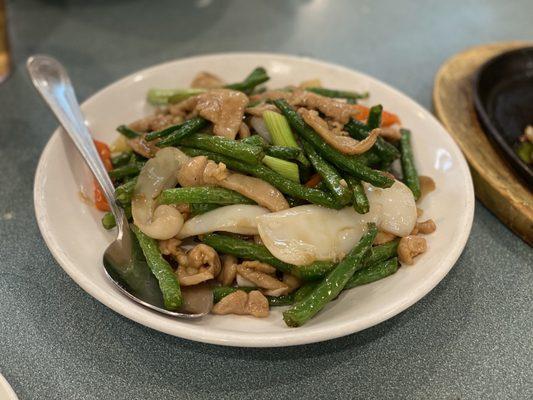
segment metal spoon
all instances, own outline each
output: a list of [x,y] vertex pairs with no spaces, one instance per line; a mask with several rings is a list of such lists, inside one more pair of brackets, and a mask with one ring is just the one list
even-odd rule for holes
[[118,289],[128,297],[144,306],[164,314],[189,319],[201,317],[207,313],[197,313],[175,312],[164,309],[162,295],[157,281],[148,267],[137,242],[134,238],[123,210],[116,203],[114,196],[114,187],[98,154],[91,135],[86,125],[69,77],[64,67],[55,59],[46,55],[34,55],[27,60],[27,69],[34,85],[51,109],[76,146],[100,185],[115,217],[118,234],[116,240],[108,246],[103,257],[103,263],[106,276],[116,285]]

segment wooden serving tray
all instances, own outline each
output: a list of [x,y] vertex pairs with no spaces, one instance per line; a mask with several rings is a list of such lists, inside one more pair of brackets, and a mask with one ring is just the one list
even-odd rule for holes
[[518,177],[507,162],[492,145],[479,124],[473,102],[473,79],[480,66],[489,59],[506,51],[521,47],[531,46],[533,42],[504,42],[470,48],[448,59],[439,70],[436,76],[433,97],[435,113],[460,147],[469,163],[474,183],[476,197],[498,217],[506,225],[529,244],[533,246],[533,194],[524,181]]

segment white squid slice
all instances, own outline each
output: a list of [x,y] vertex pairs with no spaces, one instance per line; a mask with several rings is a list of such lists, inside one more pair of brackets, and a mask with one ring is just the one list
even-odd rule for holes
[[182,238],[209,233],[217,231],[223,231],[246,235],[258,235],[257,224],[257,217],[269,213],[269,211],[263,207],[252,205],[228,205],[205,213],[192,218],[185,222],[177,237]]
[[339,261],[357,244],[364,232],[368,222],[375,222],[381,230],[400,236],[407,236],[414,227],[417,218],[415,201],[409,189],[402,183],[397,181],[389,189],[380,189],[365,185],[370,204],[370,211],[366,214],[357,214],[352,207],[347,207],[341,210],[334,210],[315,205],[305,205],[258,217],[258,228],[259,234],[264,244],[274,256],[285,262],[297,265],[307,265],[316,260],[324,260]]

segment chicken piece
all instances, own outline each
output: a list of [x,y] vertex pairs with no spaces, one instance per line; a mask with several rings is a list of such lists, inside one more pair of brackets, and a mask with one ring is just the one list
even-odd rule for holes
[[382,231],[378,231],[378,233],[375,238],[373,244],[374,245],[380,245],[391,241],[395,239],[396,237],[395,235],[387,232]]
[[417,232],[423,234],[428,234],[433,233],[436,229],[436,225],[432,219],[428,219],[428,220],[422,222],[418,222],[416,226]]
[[283,273],[283,283],[285,283],[288,287],[289,288],[288,293],[290,293],[294,291],[300,287],[301,286],[301,282],[298,278],[291,274],[287,273]]
[[380,136],[389,141],[399,141],[401,138],[401,134],[399,130],[399,129],[392,127],[380,127],[382,128],[378,128],[379,137]]
[[289,289],[288,285],[278,280],[272,276],[266,273],[255,270],[251,268],[248,268],[243,265],[237,265],[237,274],[246,280],[263,289],[266,289],[264,293],[271,296],[278,296],[283,295],[288,293]]
[[275,274],[276,271],[275,267],[274,267],[269,264],[258,261],[244,261],[240,264],[245,268],[249,268],[259,272],[263,272],[263,273],[271,275]]
[[352,155],[361,154],[369,150],[373,146],[377,139],[379,130],[375,129],[371,131],[368,137],[361,141],[358,141],[348,136],[337,135],[329,129],[327,122],[319,116],[317,111],[304,108],[300,108],[298,112],[307,124],[311,126],[324,140],[324,141],[343,154]]
[[420,202],[423,198],[436,189],[436,185],[434,181],[431,177],[425,176],[419,176],[421,194],[417,202]]
[[226,166],[222,163],[217,164],[209,160],[204,156],[198,156],[191,159],[179,169],[177,175],[179,184],[184,187],[209,185],[222,187],[233,190],[255,201],[260,205],[272,211],[277,211],[288,209],[289,205],[281,192],[270,184],[260,179],[233,172],[226,169]]
[[250,136],[251,135],[250,130],[248,126],[245,122],[242,122],[240,126],[238,134],[240,139],[242,139]]
[[145,138],[146,134],[142,134],[142,135],[136,138],[127,140],[128,145],[132,148],[133,151],[147,158],[153,158],[160,148],[155,145],[160,140],[146,141]]
[[186,267],[188,264],[188,260],[187,256],[180,246],[182,241],[176,238],[172,238],[165,240],[159,240],[158,244],[161,254],[169,256],[173,258],[179,265],[183,265]]
[[177,272],[180,284],[180,285],[185,286],[195,285],[205,281],[213,279],[220,273],[221,267],[219,256],[213,248],[204,244],[197,244],[187,255],[188,262],[187,265],[179,265]]
[[423,253],[427,250],[427,244],[425,239],[418,236],[411,235],[401,238],[398,247],[398,256],[401,262],[407,264],[412,265],[414,262],[413,258]]
[[248,107],[245,109],[245,113],[254,116],[258,117],[262,117],[264,112],[267,111],[272,111],[278,113],[279,113],[279,111],[276,106],[275,106],[271,104],[260,104],[260,105],[253,107]]
[[215,75],[204,71],[200,71],[195,77],[191,83],[191,88],[211,89],[220,88],[226,83],[219,77]]
[[221,271],[217,277],[217,281],[218,281],[224,286],[228,286],[232,285],[236,277],[237,271],[237,258],[232,255],[222,255],[222,267]]
[[265,296],[259,291],[252,291],[249,293],[239,290],[222,298],[217,304],[215,304],[211,311],[213,314],[224,315],[230,314],[245,315],[250,315],[261,318],[263,317],[267,317],[269,313],[269,303]]

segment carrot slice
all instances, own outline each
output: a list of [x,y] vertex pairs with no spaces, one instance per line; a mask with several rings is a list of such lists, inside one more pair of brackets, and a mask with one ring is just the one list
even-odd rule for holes
[[305,184],[306,187],[313,188],[317,186],[321,181],[321,176],[317,173],[311,176],[311,177]]
[[[390,126],[397,123],[400,124],[401,122],[399,118],[396,114],[390,112],[384,111],[382,113],[381,126],[386,127]],[[369,111],[368,107],[361,105],[357,104],[353,106],[360,112],[356,119],[361,120],[366,120],[368,117]]]
[[[111,153],[108,145],[100,141],[94,140],[94,143],[100,157],[107,171],[113,170],[111,159]],[[94,198],[95,206],[98,210],[105,211],[110,211],[110,207],[99,183],[94,178]]]

